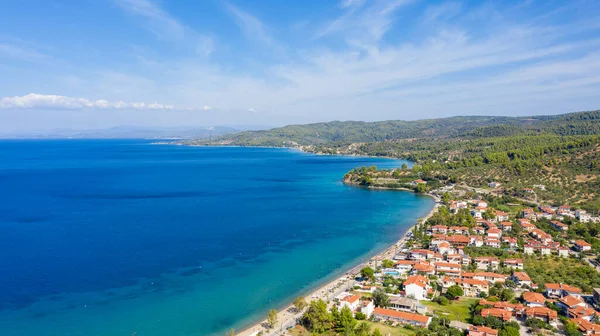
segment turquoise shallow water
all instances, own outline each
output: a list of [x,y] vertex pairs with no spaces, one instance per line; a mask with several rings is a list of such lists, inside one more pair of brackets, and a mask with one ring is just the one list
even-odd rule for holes
[[97,140],[75,141],[0,141],[0,254],[0,335],[149,335],[204,335],[221,334],[229,327],[241,328],[265,315],[270,308],[282,307],[295,297],[336,276],[354,264],[397,240],[406,229],[431,209],[433,200],[408,192],[374,191],[346,186],[339,181],[344,173],[357,166],[370,165],[393,167],[401,165],[401,161],[369,158],[318,156],[290,150],[257,148],[208,148],[152,145],[146,141]]

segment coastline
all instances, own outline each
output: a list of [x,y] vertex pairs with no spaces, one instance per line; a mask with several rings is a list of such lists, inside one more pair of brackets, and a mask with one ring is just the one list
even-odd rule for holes
[[[415,226],[426,221],[438,209],[439,197],[428,193],[419,195],[432,197],[435,203],[428,213],[411,226],[392,244],[371,255],[365,255],[361,262],[348,267],[338,276],[329,281],[323,278],[324,284],[317,285],[312,289],[296,294],[304,297],[307,303],[321,299],[327,302],[329,297],[334,297],[348,287],[348,282],[353,282],[363,267],[372,266],[381,260],[393,258],[398,247],[403,246],[407,239],[408,233],[412,231]],[[303,312],[296,312],[293,303],[288,302],[274,307],[278,310],[277,327],[266,329],[267,319],[263,318],[256,322],[250,322],[234,335],[241,336],[255,336],[262,331],[262,336],[268,336],[283,335],[282,331],[290,326],[297,325],[296,320],[302,316]],[[251,146],[229,145],[209,145],[189,144],[178,142],[153,142],[154,145],[164,145],[198,147],[261,148],[291,150],[321,156],[340,156],[373,158],[393,160],[408,160],[386,156],[376,156],[353,154],[341,154],[320,153],[306,150],[303,146]],[[408,188],[398,188],[363,186],[341,180],[341,182],[349,186],[375,190],[387,190],[417,193],[413,190]]]
[[151,142],[150,144],[155,145],[167,145],[178,146],[201,147],[211,147],[242,148],[254,148],[277,149],[285,149],[299,151],[304,153],[317,155],[324,156],[344,156],[353,157],[376,158],[380,159],[401,160],[410,161],[404,158],[388,156],[380,156],[366,155],[346,153],[334,153],[336,154],[310,151],[304,148],[308,146],[255,146],[233,145],[226,145],[210,144],[206,145],[202,144],[188,144],[178,141],[164,142],[166,141]]
[[[314,290],[309,290],[309,293],[301,293],[298,295],[303,295],[307,303],[321,299],[327,302],[327,298],[336,296],[335,289],[339,292],[344,292],[344,284],[348,288],[348,283],[354,279],[360,273],[360,269],[378,262],[385,259],[392,259],[398,247],[402,247],[407,240],[409,232],[411,232],[415,226],[425,222],[438,210],[439,198],[432,194],[420,194],[433,198],[435,202],[431,210],[424,216],[411,226],[407,228],[403,235],[395,242],[389,246],[371,256],[367,256],[367,261],[354,265],[341,275]],[[293,303],[284,305],[284,309],[278,310],[278,323],[282,326],[269,329],[264,327],[267,323],[267,318],[264,319],[234,334],[238,336],[256,336],[259,332],[263,332],[262,336],[268,336],[281,335],[280,331],[291,325],[296,325],[295,321],[302,316],[303,312],[296,312]],[[406,191],[415,192],[409,189],[404,189],[377,187],[368,187],[369,189],[392,190]]]

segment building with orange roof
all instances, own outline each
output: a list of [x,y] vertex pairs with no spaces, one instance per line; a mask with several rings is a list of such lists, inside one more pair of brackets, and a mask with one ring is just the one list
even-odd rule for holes
[[527,286],[531,287],[532,283],[531,279],[526,272],[514,272],[511,278],[514,281],[519,285],[522,286]]
[[431,264],[426,262],[418,262],[414,264],[411,274],[419,274],[434,275],[435,273],[435,269],[434,265]]
[[563,246],[559,246],[557,249],[558,256],[560,257],[567,258],[569,255],[569,251],[570,251],[568,247]]
[[361,296],[357,295],[349,295],[340,301],[340,308],[346,307],[350,308],[351,311],[355,312],[360,305],[360,300]]
[[518,316],[524,313],[524,309],[525,307],[524,305],[519,303],[513,304],[512,304],[508,302],[501,302],[503,301],[495,302],[488,301],[485,299],[481,299],[479,303],[480,305],[485,306],[490,306],[493,308],[499,309],[506,310],[510,312],[515,316]]
[[574,318],[570,320],[577,325],[582,334],[587,336],[588,335],[600,335],[600,326],[599,324],[595,324],[591,322],[581,318]]
[[497,336],[499,331],[488,327],[480,326],[471,326],[468,332],[468,336]]
[[446,254],[447,261],[451,263],[459,263],[459,265],[462,261],[462,258],[463,256],[459,254],[448,254],[447,256]]
[[474,276],[474,279],[487,281],[493,283],[499,282],[504,283],[506,279],[506,276],[501,274],[490,272],[475,272]]
[[403,284],[406,296],[419,300],[422,300],[427,297],[427,291],[429,288],[429,281],[426,277],[419,275],[414,275],[408,277]]
[[508,232],[512,231],[513,223],[508,221],[504,221],[500,223],[500,226],[502,230]]
[[546,299],[542,294],[535,292],[523,292],[522,295],[523,299],[525,303],[528,307],[540,307],[545,305]]
[[443,241],[436,245],[436,251],[441,254],[446,254],[448,251],[450,247],[450,243],[446,241]]
[[512,313],[508,311],[503,309],[493,308],[483,308],[481,312],[481,316],[484,317],[493,316],[503,321],[507,321],[511,319],[512,315]]
[[556,303],[557,306],[562,309],[565,314],[568,313],[569,310],[574,309],[577,307],[587,307],[587,304],[579,297],[574,296],[570,295],[566,295],[559,299]]
[[464,246],[469,244],[469,237],[468,237],[464,235],[459,235],[455,234],[455,235],[448,236],[446,240],[450,243],[457,246]]
[[468,235],[469,233],[469,228],[465,226],[450,226],[448,230],[451,233]]
[[380,308],[374,308],[373,316],[376,320],[389,321],[402,324],[409,324],[414,326],[423,327],[427,327],[431,321],[431,317],[425,316],[423,315],[388,309]]
[[431,227],[431,232],[434,233],[442,233],[444,234],[448,232],[448,226],[442,225],[435,225]]
[[525,312],[526,318],[537,318],[555,326],[558,319],[558,313],[554,310],[550,309],[546,307],[526,307]]
[[442,262],[437,262],[435,263],[434,263],[436,274],[444,273],[445,274],[456,276],[460,276],[461,272],[462,272],[462,268],[461,264],[456,263]]
[[568,231],[569,226],[561,222],[557,221],[551,221],[551,225],[555,228],[562,231]]
[[496,210],[494,220],[495,218],[495,222],[499,223],[504,221],[508,221],[509,219],[509,214],[498,210]]
[[493,269],[497,269],[500,263],[499,259],[495,257],[485,256],[481,257],[477,257],[473,260],[476,264],[478,269],[480,269],[485,270],[489,268]]
[[503,261],[503,262],[505,266],[513,269],[519,268],[517,269],[523,269],[524,267],[523,260],[520,258],[508,258]]
[[590,244],[583,240],[576,240],[574,243],[574,248],[578,251],[583,252],[592,250],[591,249],[591,244]]
[[591,320],[596,314],[596,310],[588,306],[576,306],[576,307],[568,309],[567,311],[567,315],[572,318],[582,318],[587,320]]
[[395,267],[400,274],[406,274],[411,271],[416,261],[410,260],[398,260]]
[[463,288],[464,295],[469,296],[473,296],[473,297],[477,296],[481,293],[487,293],[489,289],[489,284],[485,281],[474,279],[456,279],[456,284]]
[[502,233],[503,232],[499,229],[495,228],[492,228],[487,230],[486,235],[489,237],[498,239],[501,237]]
[[546,292],[546,296],[551,297],[558,298],[569,295],[580,297],[582,292],[579,288],[565,284],[559,283],[545,283]]
[[531,233],[536,227],[535,225],[528,222],[525,222],[520,224],[523,230],[529,233]]

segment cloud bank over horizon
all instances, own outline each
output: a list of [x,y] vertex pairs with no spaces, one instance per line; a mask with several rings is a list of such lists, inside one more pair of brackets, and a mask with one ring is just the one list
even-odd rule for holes
[[[42,4],[44,15],[20,16],[23,5],[15,0],[8,0],[10,4],[0,15],[0,130],[119,125],[125,123],[146,126],[156,125],[259,124],[278,125],[336,120],[375,120],[432,118],[456,115],[526,115],[563,113],[600,108],[600,4],[590,0],[474,2],[470,1],[381,0],[307,1],[294,5],[268,0],[246,1],[215,0],[192,4],[183,1],[121,0],[72,6],[67,3]],[[52,13],[63,13],[59,22]]]
[[139,102],[129,103],[121,101],[91,100],[84,98],[79,98],[55,95],[46,95],[32,93],[22,96],[5,97],[0,100],[0,109],[35,109],[40,108],[73,109],[93,108],[102,109],[116,109],[157,110],[172,110],[174,105],[165,105],[154,102],[150,103]]

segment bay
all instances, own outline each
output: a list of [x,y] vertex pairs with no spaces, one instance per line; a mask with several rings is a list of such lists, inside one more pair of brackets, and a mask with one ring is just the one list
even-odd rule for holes
[[48,140],[44,141],[0,141],[0,335],[138,335],[221,335],[230,327],[242,328],[263,317],[270,308],[281,308],[299,295],[346,271],[350,267],[392,243],[433,207],[433,199],[408,192],[368,190],[344,185],[340,180],[344,173],[357,166],[399,167],[404,161],[361,157],[320,156],[287,149],[257,148],[220,148],[153,145],[147,140]]

